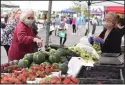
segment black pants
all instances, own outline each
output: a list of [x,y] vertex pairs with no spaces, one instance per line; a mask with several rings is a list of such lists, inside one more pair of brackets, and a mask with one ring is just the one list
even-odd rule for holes
[[96,24],[93,24],[92,34],[94,34],[96,29]]
[[73,31],[73,33],[76,33],[76,25],[74,24],[72,25]]
[[86,29],[85,35],[86,37],[88,33],[88,29]]
[[63,43],[62,42],[63,37],[62,39],[62,37],[60,37],[60,45],[64,45],[67,39],[67,33],[64,38]]
[[4,45],[4,47],[7,53],[7,57],[8,56],[8,52],[10,47],[10,45]]

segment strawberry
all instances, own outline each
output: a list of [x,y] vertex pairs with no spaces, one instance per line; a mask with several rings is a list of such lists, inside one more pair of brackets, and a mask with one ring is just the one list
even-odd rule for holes
[[56,84],[56,80],[54,79],[53,79],[49,82],[52,84]]
[[74,84],[71,80],[69,83],[70,84]]
[[45,76],[45,74],[41,73],[40,76],[42,78],[46,77]]
[[52,67],[50,67],[51,72],[54,68]]
[[44,80],[43,80],[39,83],[43,84],[47,84],[48,83]]
[[17,76],[21,73],[15,70],[14,72],[14,76],[15,75]]
[[7,84],[7,81],[6,81],[2,79],[1,82],[1,84]]
[[6,76],[7,77],[3,77],[4,82],[5,81],[8,81],[8,77]]
[[13,77],[9,77],[11,78],[8,78],[8,80],[10,84],[14,84],[15,83],[15,79]]
[[45,69],[45,73],[48,75],[50,72],[50,70],[49,69]]
[[58,77],[56,76],[52,76],[52,79],[58,79]]
[[63,82],[63,84],[69,84],[70,83],[70,79],[66,78],[65,78]]
[[58,80],[57,82],[56,80],[56,84],[61,84],[61,81]]
[[71,77],[70,80],[76,84],[80,81],[76,78]]
[[61,70],[57,69],[53,69],[56,71],[54,72],[59,72]]
[[26,79],[28,77],[28,73],[27,72],[23,72],[22,74]]

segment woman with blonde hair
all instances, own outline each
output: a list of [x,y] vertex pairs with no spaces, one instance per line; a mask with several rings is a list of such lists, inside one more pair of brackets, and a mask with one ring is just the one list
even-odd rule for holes
[[[124,34],[125,36],[125,27],[121,28],[120,28],[116,26],[117,24],[117,14],[113,12],[108,12],[105,17],[104,21],[105,23],[104,24],[105,28],[98,37],[89,37],[89,41],[90,43],[95,42],[97,42],[101,44],[101,49],[102,53],[121,53],[121,41]],[[125,23],[124,21],[123,24]]]
[[14,30],[16,26],[19,21],[21,12],[21,9],[14,9],[10,15],[10,17],[8,18],[6,26],[4,30],[3,29],[3,34],[1,36],[3,40],[1,41],[1,45],[3,45],[7,53],[8,56],[8,51],[11,44],[14,31]]

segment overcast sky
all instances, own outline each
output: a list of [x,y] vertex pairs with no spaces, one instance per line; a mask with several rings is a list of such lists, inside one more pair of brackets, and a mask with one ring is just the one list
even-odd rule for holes
[[[24,9],[31,8],[35,10],[37,9],[42,10],[48,10],[48,1],[10,1],[15,4],[20,5],[21,8]],[[72,1],[53,1],[52,8],[52,10],[57,11],[67,8],[71,7],[72,5]]]
[[[10,1],[15,4],[20,5],[21,9],[24,9],[31,8],[35,10],[48,10],[48,2],[50,1]],[[73,1],[53,1],[52,6],[52,10],[55,11],[60,11],[60,10],[72,7],[73,3]],[[92,6],[114,6],[112,5],[117,6],[121,4],[113,3],[108,1],[106,2],[100,3],[92,4]],[[118,2],[124,4],[124,1],[112,1],[114,2]],[[95,2],[100,2],[98,1],[92,1]]]

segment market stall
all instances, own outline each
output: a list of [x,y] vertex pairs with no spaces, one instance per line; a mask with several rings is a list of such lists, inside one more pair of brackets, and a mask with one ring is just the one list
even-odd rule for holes
[[[26,54],[23,58],[19,60],[15,60],[1,65],[1,83],[4,84],[34,84],[38,83],[41,84],[124,84],[124,81],[122,69],[124,66],[124,54],[122,55],[114,53],[113,54],[109,53],[105,54],[107,53],[102,54],[101,51],[100,47],[98,43],[94,43],[92,46],[88,41],[88,38],[86,37],[82,38],[81,38],[80,42],[78,42],[78,44],[74,46],[66,47],[61,47],[57,45],[48,45],[47,49],[38,51],[38,52]],[[50,10],[48,14],[49,17],[48,22],[50,21],[51,13],[51,7],[52,3],[50,2],[49,10],[50,8]],[[49,29],[49,23],[48,25],[48,31]],[[48,40],[48,35],[47,38]]]

